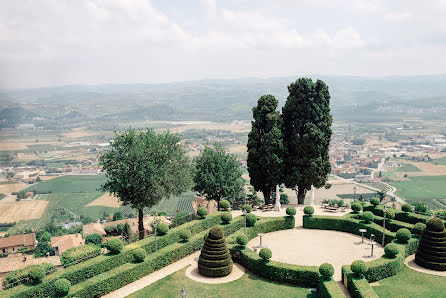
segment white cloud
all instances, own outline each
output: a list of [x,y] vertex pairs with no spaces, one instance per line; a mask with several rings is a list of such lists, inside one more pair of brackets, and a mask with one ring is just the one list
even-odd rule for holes
[[400,12],[397,11],[393,12],[386,13],[383,18],[385,19],[392,22],[400,22],[409,20],[412,16],[412,13],[410,12]]

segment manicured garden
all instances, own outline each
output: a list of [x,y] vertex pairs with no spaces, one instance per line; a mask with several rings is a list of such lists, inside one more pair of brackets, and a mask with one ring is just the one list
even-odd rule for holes
[[241,278],[229,283],[217,284],[208,284],[194,281],[185,275],[186,268],[184,268],[129,296],[130,298],[147,297],[179,297],[180,290],[185,289],[188,297],[279,297],[318,297],[315,293],[310,292],[308,288],[297,287],[292,285],[274,282],[261,278],[250,272],[245,273]]

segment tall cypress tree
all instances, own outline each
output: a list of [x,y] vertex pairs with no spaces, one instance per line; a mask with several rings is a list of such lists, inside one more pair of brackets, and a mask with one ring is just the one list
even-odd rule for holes
[[276,185],[282,183],[283,163],[284,146],[282,136],[282,120],[280,116],[280,112],[276,110],[278,102],[273,95],[264,95],[259,98],[257,106],[253,107],[253,114],[252,129],[248,136],[248,141],[247,146],[248,150],[247,165],[250,178],[250,182],[256,191],[262,191],[266,204],[271,204],[271,194]]
[[325,184],[327,177],[331,170],[329,155],[329,148],[332,132],[331,127],[332,121],[332,117],[330,113],[330,97],[327,84],[319,80],[315,83],[310,78],[301,78],[288,86],[289,94],[285,105],[282,110],[283,126],[283,136],[286,153],[284,160],[284,181],[286,186],[297,190],[298,196],[298,203],[303,205],[306,193],[313,185],[317,188],[321,187]]

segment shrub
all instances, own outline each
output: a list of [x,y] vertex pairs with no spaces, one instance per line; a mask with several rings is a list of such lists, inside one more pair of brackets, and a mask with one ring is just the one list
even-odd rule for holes
[[415,262],[419,265],[425,268],[441,271],[446,271],[446,232],[444,223],[438,218],[435,217],[428,220],[420,241],[418,250],[415,256]]
[[405,203],[401,206],[401,210],[404,212],[411,212],[412,210],[412,208],[410,204],[406,203]]
[[248,243],[248,239],[247,236],[243,235],[239,235],[238,237],[237,235],[236,241],[239,245],[244,247]]
[[228,224],[232,219],[232,214],[229,212],[224,212],[221,216],[221,218],[224,224]]
[[407,243],[411,236],[411,232],[407,229],[406,228],[402,228],[397,231],[396,236],[397,240],[401,243]]
[[147,253],[146,252],[143,248],[138,248],[133,251],[133,257],[134,261],[139,263],[143,262],[146,257]]
[[420,223],[416,223],[412,229],[412,234],[419,236],[421,236],[424,231],[426,227],[426,224],[419,222]]
[[361,216],[361,219],[368,223],[369,223],[373,222],[374,218],[374,214],[370,211],[365,211],[367,212],[363,212]]
[[208,213],[208,209],[204,207],[199,207],[197,210],[197,215],[201,218],[205,218]]
[[331,280],[332,277],[334,273],[334,269],[333,265],[332,265],[328,263],[324,263],[320,265],[319,270],[320,274],[322,275],[323,279],[327,280]]
[[104,229],[107,235],[117,235],[117,226],[111,225],[107,226]]
[[232,270],[233,265],[231,257],[226,245],[223,231],[221,227],[217,226],[212,228],[209,232],[208,236],[202,248],[198,263],[198,269],[200,273],[205,276],[212,277],[220,277],[227,276]]
[[2,283],[3,287],[3,289],[7,289],[18,285],[24,283],[30,271],[34,268],[35,268],[39,267],[43,269],[45,273],[47,273],[55,271],[56,267],[54,265],[47,263],[40,263],[42,264],[34,265],[29,265],[17,270],[9,272],[4,278]]
[[28,274],[29,282],[30,283],[36,285],[34,284],[39,284],[45,276],[46,274],[44,269],[40,267],[35,267],[31,269]]
[[439,232],[443,232],[443,231],[445,228],[445,226],[443,222],[440,218],[436,217],[433,217],[426,222],[426,228],[430,231]]
[[182,241],[184,242],[188,241],[188,240],[191,236],[191,232],[188,230],[186,229],[181,231],[179,236]]
[[286,209],[286,214],[290,216],[294,216],[296,213],[296,208],[292,206],[288,207]]
[[124,246],[122,240],[120,239],[115,238],[107,241],[105,245],[108,250],[113,254],[119,254],[123,247]]
[[242,210],[246,210],[247,213],[251,213],[252,211],[252,206],[245,204],[247,205],[243,205],[242,207]]
[[387,207],[386,209],[386,213],[385,216],[387,220],[391,220],[395,218],[395,210],[392,208]]
[[61,278],[54,283],[54,292],[57,297],[62,297],[66,296],[69,292],[71,286],[71,282],[65,278]]
[[229,201],[227,200],[222,200],[221,202],[220,200],[219,207],[224,210],[228,210],[231,206]]
[[48,232],[46,231],[40,236],[39,241],[40,242],[47,242],[51,241],[51,234]]
[[252,227],[256,224],[257,220],[257,216],[253,214],[247,214],[246,217],[246,223],[248,227]]
[[355,273],[357,277],[360,277],[364,275],[367,271],[367,265],[364,261],[360,260],[355,260],[351,265],[351,270]]
[[314,208],[311,206],[308,206],[304,207],[304,214],[310,216],[313,214],[314,214]]
[[344,200],[341,199],[337,201],[338,208],[339,207],[344,207],[345,205],[345,204]]
[[268,248],[262,248],[259,253],[259,255],[263,260],[268,261],[272,256],[272,251]]
[[374,206],[376,207],[377,206],[380,204],[380,200],[378,198],[374,197],[370,199],[370,203]]
[[175,226],[178,226],[183,224],[191,220],[191,217],[190,217],[188,212],[184,211],[179,211],[181,212],[178,212],[175,218]]
[[168,233],[169,227],[167,224],[163,223],[159,223],[157,226],[157,234],[161,236],[166,235]]
[[61,264],[65,266],[76,261],[85,260],[96,256],[100,254],[101,252],[101,248],[93,244],[89,244],[85,245],[79,246],[66,250],[60,257]]
[[393,243],[390,243],[386,245],[384,249],[385,253],[388,257],[393,258],[397,255],[399,251],[397,245]]
[[352,212],[359,213],[362,209],[362,205],[358,202],[354,202],[352,203],[351,204],[351,209],[354,211]]
[[85,244],[88,244],[101,245],[103,239],[101,235],[95,233],[93,234],[88,234],[85,238]]

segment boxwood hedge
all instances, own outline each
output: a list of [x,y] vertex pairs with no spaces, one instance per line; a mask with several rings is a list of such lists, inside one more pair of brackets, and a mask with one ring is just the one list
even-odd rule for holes
[[91,244],[87,244],[69,249],[63,253],[60,257],[60,262],[61,260],[62,265],[66,266],[73,263],[74,262],[84,260],[97,256],[101,253],[101,247],[96,245]]
[[317,295],[320,297],[342,298],[346,298],[343,292],[337,282],[332,279],[328,281],[326,280],[322,280],[318,283],[317,290]]
[[[419,222],[426,223],[431,217],[432,216],[418,214],[413,212],[406,212],[398,210],[395,210],[395,220],[412,224],[415,224]],[[375,215],[383,217],[383,206],[377,206],[375,207],[371,205],[367,205],[365,206],[364,207],[364,211],[370,211],[374,213]],[[445,223],[446,225],[446,221],[444,221]]]

